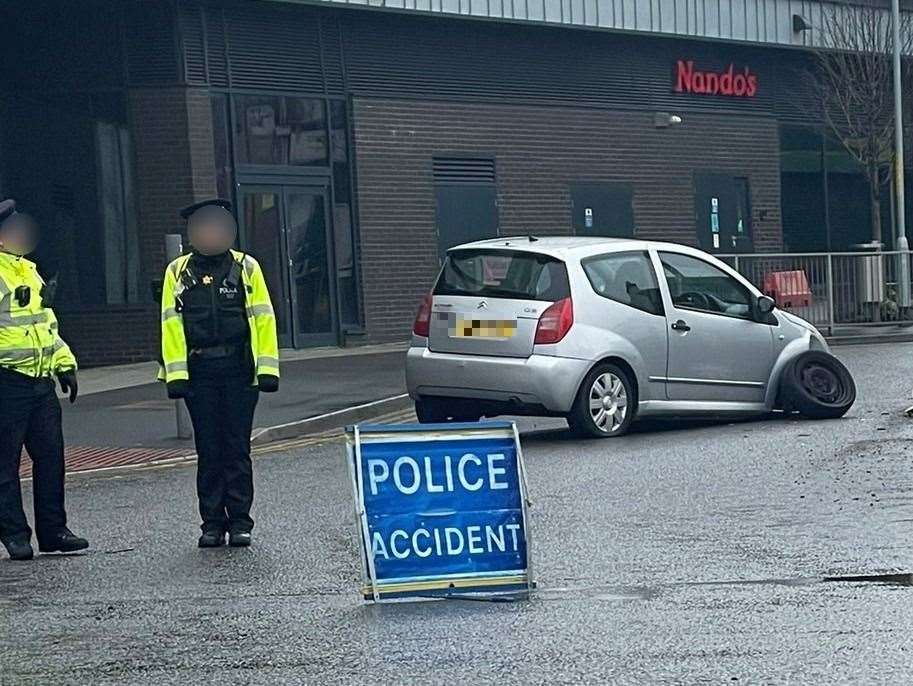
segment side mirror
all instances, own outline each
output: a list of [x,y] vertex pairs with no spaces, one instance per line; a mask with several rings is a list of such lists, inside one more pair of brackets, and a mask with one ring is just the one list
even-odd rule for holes
[[767,295],[763,295],[758,298],[757,305],[757,311],[759,315],[765,317],[771,314],[776,307],[776,303],[774,299]]

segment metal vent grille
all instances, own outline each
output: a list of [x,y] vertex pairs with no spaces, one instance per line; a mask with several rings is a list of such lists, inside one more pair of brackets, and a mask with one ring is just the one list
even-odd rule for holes
[[324,88],[317,14],[298,8],[268,8],[259,4],[252,8],[234,7],[225,9],[226,37],[229,54],[231,86],[322,93]]
[[155,85],[176,83],[179,79],[178,64],[178,54],[175,38],[175,24],[170,5],[166,3],[153,3],[132,1],[125,8],[125,25],[128,79],[131,85]]
[[185,5],[181,5],[179,11],[179,26],[183,47],[184,71],[185,80],[191,84],[204,84],[208,83],[202,8]]
[[208,72],[208,78],[211,85],[221,87],[229,87],[229,67],[223,9],[214,7],[207,7],[204,11],[204,23],[206,34],[205,42]]
[[495,184],[495,160],[490,158],[434,157],[432,161],[434,182],[438,184]]
[[340,23],[336,14],[321,13],[319,25],[320,31],[320,39],[322,54],[322,63],[327,93],[336,95],[345,93],[345,75],[341,28]]

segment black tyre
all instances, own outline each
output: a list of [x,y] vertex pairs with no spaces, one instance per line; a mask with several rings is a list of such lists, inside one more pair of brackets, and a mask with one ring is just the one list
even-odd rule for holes
[[619,436],[626,433],[634,419],[637,405],[637,389],[635,383],[624,369],[612,363],[602,363],[593,368],[581,384],[573,409],[567,419],[572,430],[579,435],[596,438],[607,438]]
[[440,398],[435,397],[431,398],[420,398],[415,401],[415,411],[418,421],[422,424],[456,422],[469,422],[478,421],[481,415],[472,409],[473,402],[467,400]]
[[782,373],[780,383],[780,404],[785,411],[795,411],[804,416],[815,419],[830,419],[842,417],[854,403],[856,396],[856,388],[851,374],[841,362],[831,354],[821,351],[807,351],[797,356],[787,364]]

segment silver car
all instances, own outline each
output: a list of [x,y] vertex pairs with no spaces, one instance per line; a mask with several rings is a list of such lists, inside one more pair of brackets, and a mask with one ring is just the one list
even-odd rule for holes
[[450,249],[436,283],[419,308],[406,365],[407,386],[420,422],[472,421],[497,414],[563,416],[579,433],[600,438],[623,434],[636,418],[660,415],[762,414],[778,408],[820,418],[843,416],[855,399],[855,385],[847,369],[829,353],[827,343],[815,327],[798,317],[776,309],[774,301],[722,261],[691,247],[640,240],[570,237],[516,237],[476,242]]

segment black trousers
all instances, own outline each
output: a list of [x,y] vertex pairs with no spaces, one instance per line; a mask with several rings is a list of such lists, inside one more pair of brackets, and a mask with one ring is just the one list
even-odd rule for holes
[[52,379],[34,380],[14,372],[0,370],[0,539],[4,542],[19,538],[30,539],[32,533],[23,510],[19,472],[23,444],[27,450],[33,465],[33,494],[36,532],[39,543],[58,533],[67,523],[64,501],[65,464],[60,405]]
[[192,395],[185,400],[191,417],[198,459],[197,468],[197,489],[203,530],[227,530],[239,532],[250,532],[254,524],[250,514],[254,494],[250,450],[250,439],[259,392],[251,383],[251,374],[194,374],[192,368],[190,385]]

